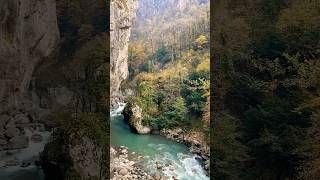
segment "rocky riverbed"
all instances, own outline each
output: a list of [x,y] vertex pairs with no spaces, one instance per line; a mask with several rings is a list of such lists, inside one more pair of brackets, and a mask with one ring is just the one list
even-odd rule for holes
[[129,153],[128,148],[124,146],[119,147],[116,151],[116,149],[111,147],[110,150],[110,158],[111,156],[110,165],[110,172],[111,178],[109,179],[116,180],[122,179],[135,180],[176,180],[180,179],[176,176],[168,176],[163,173],[165,170],[174,171],[175,167],[173,162],[169,163],[163,164],[159,161],[154,161],[156,162],[152,165],[157,169],[157,172],[152,174],[145,172],[141,166],[137,163],[134,162],[140,162],[138,161],[149,157],[144,157],[133,152]]
[[[46,130],[43,124],[35,123],[27,123],[22,125],[21,123],[11,123],[14,121],[9,121],[10,127],[5,126],[5,135],[1,145],[0,158],[0,179],[18,179],[27,178],[36,180],[44,178],[39,161],[39,154],[43,149],[45,144],[48,140],[50,136],[50,132]],[[8,133],[12,130],[10,129],[15,129],[12,134]],[[11,137],[7,135],[13,135]]]
[[134,161],[130,161],[128,158],[128,148],[124,146],[119,147],[121,148],[117,149],[111,147],[110,150],[110,179],[114,180],[123,179],[128,179],[151,180],[155,179],[150,175],[146,173],[146,172],[136,165]]

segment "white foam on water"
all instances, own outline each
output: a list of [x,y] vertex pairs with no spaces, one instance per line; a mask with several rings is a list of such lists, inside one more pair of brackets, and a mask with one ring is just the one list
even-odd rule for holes
[[204,171],[202,167],[198,161],[197,160],[195,155],[189,156],[179,156],[178,154],[179,160],[184,168],[186,173],[183,173],[191,177],[193,177],[200,180],[205,180],[210,178],[206,176]]
[[[16,159],[21,161],[24,160],[29,160],[36,156],[38,156],[40,152],[42,152],[46,143],[47,143],[50,137],[51,133],[52,132],[45,131],[47,132],[41,132],[35,131],[32,133],[31,129],[25,128],[25,133],[29,140],[29,146],[26,148],[18,150],[13,151],[13,154],[11,155],[6,155],[5,153],[0,155],[0,158],[3,160]],[[41,142],[34,142],[30,140],[33,133],[36,133],[41,135],[43,139],[42,140]]]
[[[163,144],[155,144],[151,143],[146,145],[156,151],[157,153],[151,156],[145,156],[144,159],[138,161],[137,163],[142,165],[150,174],[154,173],[159,172],[156,166],[156,163],[159,162],[163,165],[163,171],[164,176],[167,176],[171,180],[173,176],[174,176],[181,180],[208,180],[210,179],[205,173],[199,161],[197,161],[196,156],[191,154],[180,153],[174,154],[174,149],[171,145]],[[110,112],[110,117],[120,116],[125,107],[126,103],[118,103],[118,107]],[[169,168],[168,164],[171,164],[174,168],[173,170]]]
[[[163,151],[161,150],[169,148],[164,144],[148,144],[148,146],[156,149],[159,150],[159,153],[154,155],[152,158],[146,159],[142,163],[147,169],[151,174],[159,172],[157,169],[156,164],[159,163],[163,166],[163,174],[170,179],[174,176],[181,180],[208,180],[210,179],[205,173],[199,161],[198,162],[196,158],[197,156],[196,155],[180,153],[175,154],[175,155],[169,152]],[[173,166],[174,168],[172,169],[169,168]]]
[[[34,132],[27,128],[25,128],[25,133],[29,140],[29,146],[26,148],[12,151],[12,155],[6,155],[5,150],[0,156],[0,160],[10,160],[15,159],[19,161],[19,162],[32,160],[33,159],[38,156],[43,150],[45,145],[49,140],[51,134],[52,133],[47,131],[43,132],[34,131]],[[36,165],[32,163],[27,167],[20,167],[20,165],[16,166],[11,166],[4,168],[0,169],[1,178],[11,177],[11,176],[15,175],[17,176],[24,173],[29,172],[34,175],[37,176],[42,173],[41,172],[41,168],[37,167]],[[34,133],[40,134],[43,138],[41,142],[34,142],[30,140],[33,133]]]
[[126,105],[126,103],[124,103],[120,102],[120,104],[118,101],[118,107],[110,112],[110,116],[112,117],[121,115],[121,114],[124,109]]

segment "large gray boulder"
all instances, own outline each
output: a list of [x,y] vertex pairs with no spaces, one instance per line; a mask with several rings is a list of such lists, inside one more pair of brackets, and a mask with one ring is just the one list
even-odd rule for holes
[[142,114],[142,110],[137,104],[133,103],[128,103],[125,108],[123,112],[124,118],[128,122],[130,126],[133,131],[139,134],[148,134],[150,133],[152,129],[150,127],[143,125],[142,121],[143,117]]
[[14,127],[8,127],[10,128],[6,129],[5,134],[8,138],[11,138],[19,135],[20,134],[20,130],[18,128]]
[[29,140],[27,136],[23,135],[19,136],[16,136],[12,138],[9,140],[9,144],[8,148],[11,149],[20,149],[27,148],[29,143]]

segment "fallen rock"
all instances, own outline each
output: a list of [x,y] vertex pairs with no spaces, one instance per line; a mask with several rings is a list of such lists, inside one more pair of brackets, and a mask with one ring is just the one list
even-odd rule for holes
[[1,115],[0,118],[0,128],[4,128],[9,118],[9,116],[7,115]]
[[170,178],[166,176],[165,176],[161,179],[164,180],[169,180]]
[[15,159],[11,160],[6,161],[6,166],[15,166],[19,165],[19,161]]
[[0,168],[2,168],[6,167],[6,162],[4,161],[0,161]]
[[21,165],[19,166],[22,167],[27,167],[31,165],[32,161],[23,161]]
[[172,165],[171,165],[167,168],[171,171],[174,171],[175,169],[176,168]]
[[119,170],[119,174],[123,176],[127,175],[128,174],[128,170],[126,168],[122,168]]
[[121,153],[123,155],[128,153],[129,152],[125,149],[123,149],[120,151],[120,155]]
[[10,128],[9,126],[5,132],[5,135],[9,138],[11,138],[19,135],[20,134],[20,130],[18,128],[10,126]]
[[161,180],[161,175],[157,174],[155,176],[154,174],[154,179],[157,180]]
[[5,139],[5,129],[2,127],[0,127],[0,139]]
[[6,140],[2,139],[0,139],[0,151],[8,149],[7,148],[7,146],[8,142]]
[[39,126],[38,131],[41,132],[45,132],[46,130],[44,125],[43,124]]
[[156,162],[156,168],[158,169],[162,169],[163,167],[163,166],[160,162]]
[[111,147],[110,150],[110,156],[113,157],[115,156],[117,152],[116,151],[115,149]]
[[43,139],[43,137],[39,134],[33,134],[31,137],[31,141],[38,143],[42,141]]
[[13,128],[11,127],[16,127],[15,122],[13,121],[9,121],[6,125],[6,129]]
[[15,123],[24,124],[30,123],[30,121],[28,117],[27,117],[23,114],[18,114],[20,115],[16,115],[14,118],[14,121]]
[[10,139],[9,142],[9,148],[12,149],[20,149],[27,148],[29,143],[28,138],[27,136],[23,135],[21,136],[16,136]]
[[8,142],[6,140],[2,139],[0,139],[0,146],[5,145],[7,145]]
[[205,169],[208,170],[210,169],[210,162],[211,161],[207,160],[205,162]]
[[177,176],[172,176],[172,179],[175,180],[179,180]]

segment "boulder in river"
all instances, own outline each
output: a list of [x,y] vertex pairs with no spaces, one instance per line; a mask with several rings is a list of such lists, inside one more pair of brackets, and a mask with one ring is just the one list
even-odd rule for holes
[[20,149],[27,148],[29,143],[28,138],[27,136],[23,135],[21,136],[16,136],[10,139],[9,142],[9,149]]
[[20,133],[19,129],[15,127],[10,126],[10,128],[9,126],[5,132],[5,135],[9,138],[11,138],[19,135]]
[[19,161],[15,159],[11,160],[9,160],[6,162],[6,166],[15,166],[19,165]]
[[23,161],[21,165],[19,166],[22,167],[27,167],[31,165],[32,161]]
[[0,151],[6,150],[8,145],[7,146],[8,142],[6,140],[2,139],[0,139]]
[[176,168],[172,165],[171,165],[167,168],[171,171],[174,171],[175,169]]
[[155,174],[154,177],[155,180],[161,180],[161,175],[159,174]]
[[31,137],[31,141],[39,143],[40,142],[44,139],[43,138],[40,134],[33,134]]
[[162,169],[163,167],[163,166],[160,162],[156,162],[156,164],[155,164],[157,169]]
[[6,167],[6,162],[4,161],[0,161],[0,168],[2,168]]
[[128,170],[126,168],[122,168],[119,170],[119,174],[122,176],[124,176],[128,174]]
[[125,120],[128,121],[131,128],[132,129],[137,133],[140,134],[148,134],[150,133],[152,129],[150,127],[143,125],[142,120],[142,109],[136,104],[131,102],[129,103],[128,103],[124,109],[123,113],[124,117]]

